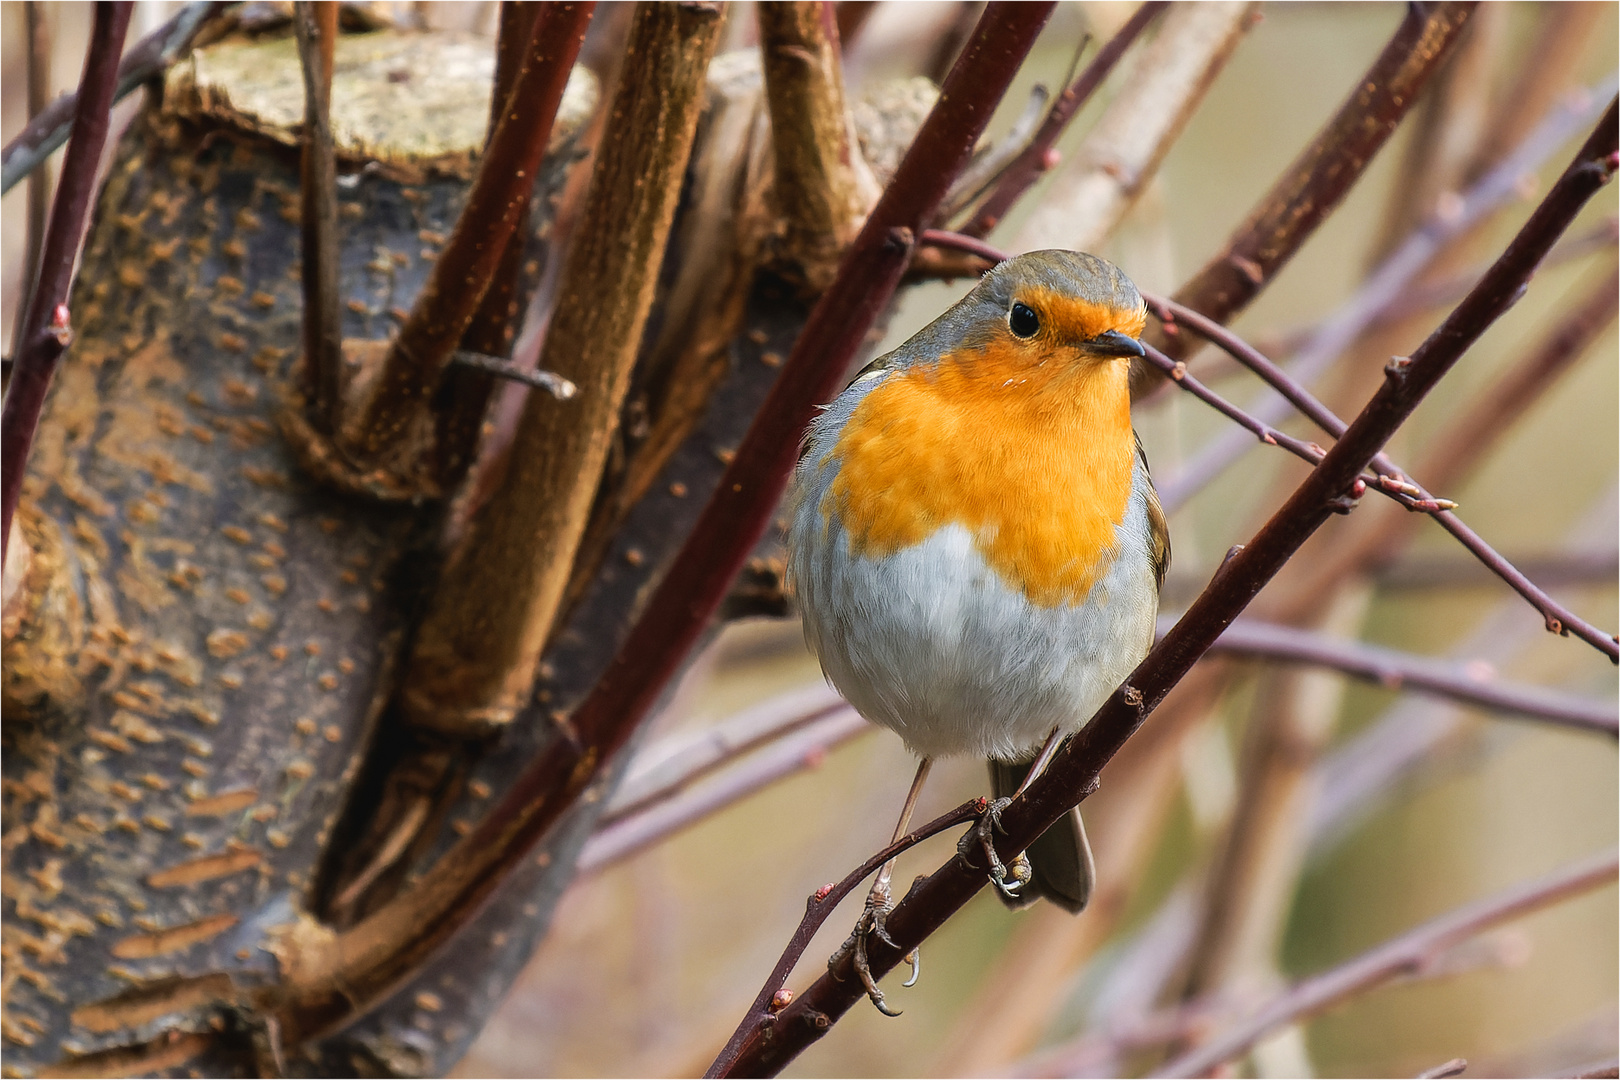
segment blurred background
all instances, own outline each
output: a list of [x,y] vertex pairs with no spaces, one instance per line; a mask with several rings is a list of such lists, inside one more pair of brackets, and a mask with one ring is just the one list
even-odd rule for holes
[[[1073,918],[1044,907],[1011,914],[985,892],[924,946],[919,984],[885,983],[899,1020],[861,1005],[789,1069],[791,1075],[1107,1074],[1149,1065],[1130,1025],[1171,999],[1198,920],[1198,892],[1243,795],[1246,734],[1257,719],[1285,707],[1316,741],[1290,798],[1296,833],[1278,838],[1255,894],[1269,945],[1223,982],[1239,1000],[1340,962],[1427,919],[1615,844],[1620,796],[1615,740],[1454,705],[1326,673],[1290,674],[1247,660],[1230,666],[1218,697],[1159,739],[1149,719],[1140,761],[1116,761],[1087,809],[1104,874],[1120,905]],[[828,752],[808,750],[795,774],[643,851],[587,866],[561,904],[547,941],[458,1071],[464,1076],[699,1074],[749,1005],[817,886],[838,879],[886,841],[915,764],[894,735],[872,730]],[[1545,1075],[1616,1055],[1620,917],[1612,884],[1486,934],[1419,977],[1384,987],[1266,1041],[1240,1068],[1251,1075],[1414,1075],[1455,1056],[1470,1059],[1469,1075]],[[1402,20],[1404,4],[1264,4],[1125,221],[1100,250],[1145,289],[1168,294],[1206,262],[1345,97]],[[1620,35],[1615,5],[1484,4],[1448,77],[1449,107],[1414,112],[1345,202],[1234,328],[1276,356],[1338,308],[1416,222],[1447,209],[1469,171],[1435,181],[1436,143],[1460,140],[1462,159],[1487,142],[1556,22],[1565,51],[1545,60],[1554,103],[1611,97]],[[1500,552],[1555,574],[1554,594],[1601,627],[1616,626],[1617,344],[1612,321],[1445,494]],[[1400,557],[1327,598],[1317,623],[1330,633],[1433,657],[1451,656],[1506,678],[1614,703],[1616,668],[1585,643],[1544,633],[1538,615],[1497,580],[1469,571],[1467,555],[1433,524],[1420,521]],[[1399,435],[1390,456],[1412,464],[1613,268],[1616,197],[1612,188],[1598,195],[1566,236],[1598,239],[1539,273],[1525,298],[1485,336]],[[655,748],[823,682],[793,619],[733,625],[694,662],[641,746]],[[1246,540],[1304,474],[1294,458],[1257,446],[1175,508],[1165,613],[1181,610],[1234,544]],[[845,62],[855,92],[934,67],[942,42],[974,4],[873,4]],[[1136,10],[1132,3],[1062,3],[992,130],[1012,125],[1034,83],[1061,86],[1086,33],[1103,42]],[[1163,392],[1137,404],[1135,421],[1162,489],[1232,425],[1189,396]],[[1424,280],[1441,285],[1498,253],[1590,128],[1589,118],[1521,178],[1517,196],[1437,258]],[[1448,309],[1443,302],[1386,321],[1347,350],[1320,387],[1342,416],[1354,413],[1389,355],[1411,352]],[[46,4],[56,90],[77,84],[88,5]],[[4,137],[26,120],[23,3],[4,3]],[[906,289],[880,350],[897,345],[971,287],[963,280]],[[923,821],[987,789],[981,762],[948,760],[935,767],[918,812]],[[4,333],[9,341],[21,277],[24,197],[21,185],[4,199]],[[860,890],[827,923],[788,986],[811,982],[859,914]],[[1071,156],[1112,100],[1131,85],[1140,48],[1112,75],[1059,144]],[[416,4],[404,16],[489,34],[494,4]],[[1239,404],[1260,393],[1258,381],[1209,355],[1190,365]],[[1058,204],[1065,173],[1059,168],[990,239],[1012,248],[1032,207]],[[900,886],[951,857],[954,832],[905,854],[895,875]],[[1399,734],[1429,733],[1413,764],[1390,765],[1388,747]],[[731,47],[753,45],[750,4],[729,7]],[[130,40],[166,19],[171,4],[139,3]],[[1383,763],[1383,783],[1357,789],[1352,771]],[[1060,225],[1048,224],[1035,246],[1071,246]]]

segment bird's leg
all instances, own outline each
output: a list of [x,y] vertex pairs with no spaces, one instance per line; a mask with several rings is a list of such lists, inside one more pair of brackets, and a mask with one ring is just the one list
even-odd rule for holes
[[1062,743],[1063,739],[1061,728],[1054,728],[1013,796],[994,800],[974,828],[965,835],[959,845],[959,852],[965,859],[976,845],[984,854],[989,864],[991,882],[1007,896],[1016,897],[1021,889],[1033,876],[1027,855],[1021,851],[1008,865],[1003,863],[995,850],[994,833],[1000,831],[1000,816],[1005,807],[1025,791],[1033,780],[1042,773]]
[[[868,937],[875,936],[888,945],[897,947],[885,929],[886,916],[894,907],[891,888],[892,875],[897,859],[891,858],[881,868],[867,897],[863,913],[850,936],[829,959],[829,970],[836,970],[846,956],[853,956],[852,963],[875,1007],[886,1015],[899,1016],[900,1012],[890,1009],[870,970],[866,945]],[[896,843],[904,836],[933,760],[925,756],[920,762],[890,843]],[[905,957],[912,964],[913,974],[907,986],[914,985],[919,968],[919,956],[915,949]]]

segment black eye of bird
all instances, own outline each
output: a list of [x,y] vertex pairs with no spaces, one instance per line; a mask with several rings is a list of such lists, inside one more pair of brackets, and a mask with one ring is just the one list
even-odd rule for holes
[[1022,303],[1016,303],[1012,306],[1009,316],[1009,326],[1012,332],[1019,338],[1029,338],[1035,335],[1040,329],[1039,317],[1031,308]]

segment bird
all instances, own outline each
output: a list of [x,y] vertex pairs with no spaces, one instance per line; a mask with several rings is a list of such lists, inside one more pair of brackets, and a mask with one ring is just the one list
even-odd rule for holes
[[[989,821],[1093,714],[1149,651],[1170,551],[1167,525],[1130,412],[1131,360],[1142,356],[1146,308],[1136,286],[1116,266],[1093,254],[1044,249],[1011,257],[988,271],[968,294],[910,339],[866,366],[807,426],[786,509],[787,580],[801,614],[806,638],[830,683],[868,721],[896,732],[920,761],[893,839],[903,836],[932,760],[970,754],[989,761],[994,795]],[[1088,842],[1075,809],[1004,868],[983,828],[979,836],[999,892],[1012,907],[1044,897],[1073,912],[1084,908],[1096,879]],[[850,952],[873,1005],[893,1016],[866,963],[866,938],[884,938],[894,860],[880,869],[861,920],[833,962]]]

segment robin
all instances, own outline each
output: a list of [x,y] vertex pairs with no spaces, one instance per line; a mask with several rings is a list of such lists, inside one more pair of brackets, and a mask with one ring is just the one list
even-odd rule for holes
[[[808,640],[830,682],[868,720],[895,731],[921,760],[894,836],[902,836],[934,757],[967,754],[989,759],[996,802],[976,833],[990,859],[992,880],[1009,906],[1024,906],[1042,895],[1074,913],[1086,906],[1095,871],[1078,812],[1069,813],[1007,867],[995,857],[989,831],[1009,795],[1021,790],[1139,663],[1152,645],[1159,594],[1170,556],[1165,518],[1131,422],[1128,384],[1131,359],[1143,355],[1144,302],[1121,270],[1092,254],[1048,249],[1019,255],[993,268],[966,297],[898,348],[874,361],[809,425],[789,507],[789,572]],[[867,968],[865,942],[891,908],[892,861],[881,869],[855,933],[834,960],[849,952],[875,1006],[892,1015]]]

